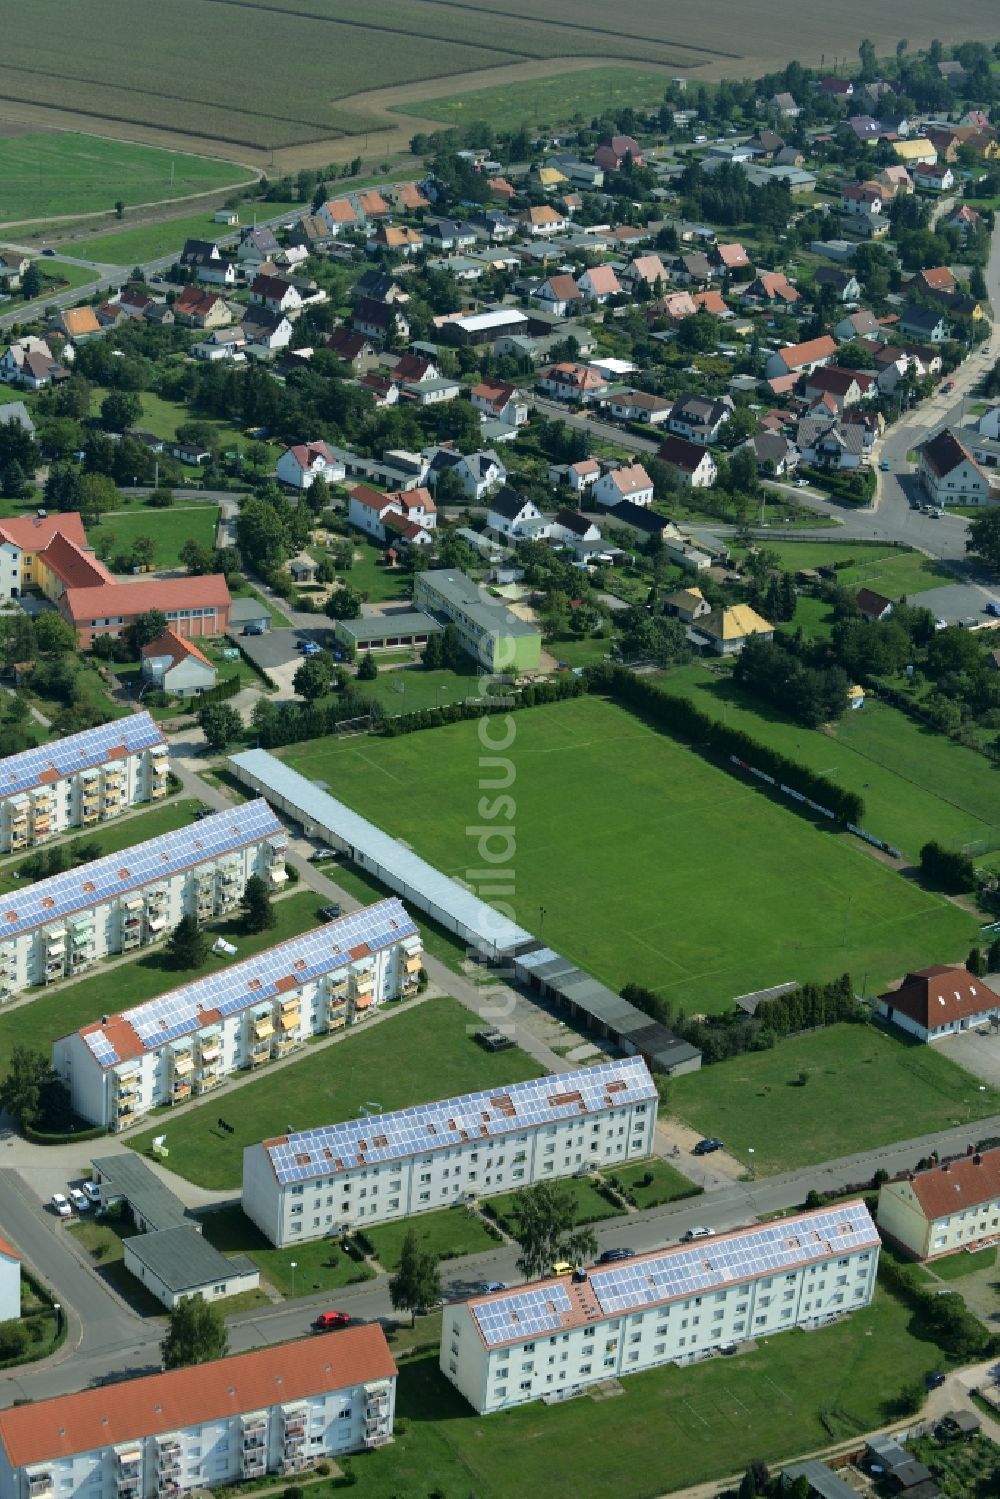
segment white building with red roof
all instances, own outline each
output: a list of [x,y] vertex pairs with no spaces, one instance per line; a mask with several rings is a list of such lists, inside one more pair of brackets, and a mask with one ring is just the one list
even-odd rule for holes
[[596,502],[609,508],[626,501],[636,505],[647,506],[652,504],[654,491],[653,482],[641,464],[635,463],[610,470],[601,477],[593,487],[593,496]]
[[372,1322],[183,1368],[107,1384],[70,1394],[13,1406],[0,1412],[0,1494],[5,1499],[44,1499],[48,1495],[85,1492],[90,1499],[161,1495],[298,1473],[322,1457],[334,1458],[379,1447],[392,1440],[397,1369],[380,1326]]
[[324,441],[315,441],[295,445],[285,450],[276,464],[276,476],[279,481],[299,490],[307,490],[318,476],[329,483],[339,483],[344,479],[346,471],[343,463]]
[[530,416],[530,406],[526,395],[512,384],[493,380],[484,380],[471,388],[469,392],[471,403],[485,419],[498,421],[509,427],[518,427],[527,423]]
[[971,1147],[965,1157],[945,1161],[924,1170],[909,1173],[903,1180],[884,1183],[880,1188],[877,1215],[880,1232],[915,1258],[925,1261],[962,1250],[970,1251],[1000,1242],[1000,1147],[976,1152]]
[[429,490],[422,486],[406,491],[384,492],[360,483],[351,490],[348,497],[348,522],[380,541],[401,541],[407,544],[430,545],[433,539],[430,534],[437,524],[436,506]]
[[540,390],[555,399],[586,404],[606,394],[609,388],[607,379],[597,370],[589,366],[577,363],[564,362],[552,366],[543,372],[538,383]]
[[609,265],[598,265],[585,270],[576,280],[577,289],[590,301],[600,304],[607,302],[610,298],[622,294],[622,287],[613,267]]
[[0,1236],[0,1323],[19,1319],[21,1315],[21,1265],[20,1258],[11,1244]]
[[934,965],[927,968],[907,973],[898,988],[880,995],[877,1011],[881,1017],[925,1042],[933,1042],[956,1033],[988,1023],[992,1016],[1000,1016],[1000,997],[982,980],[961,967]]
[[195,697],[216,686],[217,674],[215,666],[195,643],[168,629],[141,649],[141,666],[143,678],[158,688],[180,698]]

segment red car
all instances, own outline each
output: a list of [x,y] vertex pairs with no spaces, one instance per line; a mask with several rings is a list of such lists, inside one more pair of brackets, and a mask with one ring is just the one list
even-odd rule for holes
[[320,1314],[314,1321],[312,1326],[315,1331],[324,1331],[342,1328],[350,1325],[351,1319],[350,1315],[341,1311],[332,1310]]

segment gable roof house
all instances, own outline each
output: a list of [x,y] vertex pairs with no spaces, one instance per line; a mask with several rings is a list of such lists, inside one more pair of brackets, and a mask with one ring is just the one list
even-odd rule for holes
[[550,483],[561,485],[566,485],[579,495],[585,494],[598,480],[601,472],[600,465],[596,459],[588,458],[566,465],[554,465],[549,467],[547,476]]
[[246,307],[241,324],[241,331],[247,340],[250,350],[255,354],[286,349],[290,343],[294,332],[294,326],[289,316],[283,312],[259,304]]
[[507,470],[496,452],[489,448],[466,456],[447,448],[439,447],[427,451],[429,458],[426,482],[433,492],[442,472],[453,470],[462,484],[465,495],[470,500],[478,502],[507,482]]
[[673,408],[673,403],[670,399],[639,390],[627,390],[610,396],[606,403],[607,408],[616,419],[626,421],[635,421],[655,426],[667,421]]
[[666,437],[657,454],[658,458],[672,468],[683,485],[690,488],[709,487],[716,481],[718,471],[715,460],[708,448],[699,442],[692,442],[683,437],[673,435]]
[[175,320],[182,325],[199,328],[214,328],[228,326],[233,320],[233,314],[224,297],[194,285],[189,285],[180,292],[174,304]]
[[344,363],[348,364],[355,373],[364,373],[376,363],[376,352],[374,344],[363,334],[344,325],[334,329],[327,338],[325,347]]
[[842,423],[836,416],[808,415],[800,421],[796,430],[796,444],[803,462],[834,469],[854,469],[866,464],[868,457],[863,428]]
[[812,401],[827,394],[832,397],[838,412],[857,403],[874,392],[875,381],[872,375],[839,366],[824,366],[814,371],[806,377],[803,392],[807,400]]
[[593,496],[596,502],[609,508],[626,501],[634,505],[647,506],[652,504],[654,492],[652,482],[642,464],[635,463],[607,471],[593,486]]
[[582,304],[585,295],[570,273],[561,273],[551,276],[540,284],[532,294],[532,298],[547,310],[559,316],[563,315],[575,304]]
[[621,169],[626,157],[630,157],[633,165],[639,168],[644,164],[640,146],[631,135],[620,134],[602,136],[594,155],[594,164],[603,171],[617,171]]
[[1000,1148],[978,1150],[970,1146],[965,1157],[946,1159],[880,1186],[877,1219],[880,1233],[918,1261],[933,1260],[958,1251],[970,1252],[995,1243],[1000,1235]]
[[608,392],[608,380],[597,370],[587,365],[565,362],[552,366],[543,372],[539,380],[539,388],[547,394],[558,400],[587,404]]
[[10,344],[0,358],[0,379],[7,383],[20,384],[29,389],[39,389],[55,381],[68,378],[68,373],[54,357],[48,344],[42,339],[29,334]]
[[850,183],[841,191],[841,211],[847,215],[873,217],[881,215],[884,201],[882,189],[879,184],[873,181],[868,181],[861,183]]
[[847,342],[864,337],[884,338],[882,327],[875,315],[867,309],[861,309],[843,317],[833,327],[833,335],[838,341]]
[[757,635],[768,641],[773,638],[774,627],[748,604],[738,604],[732,606],[715,609],[697,619],[692,627],[694,637],[714,653],[720,655],[731,655],[741,652],[750,636]]
[[330,236],[335,238],[342,233],[361,227],[364,219],[349,197],[344,196],[326,201],[317,209],[316,214],[324,223]]
[[348,494],[348,517],[349,523],[382,541],[405,544],[432,545],[431,531],[436,528],[436,508],[429,491],[422,486],[410,491],[396,491],[385,493],[366,485],[357,485]]
[[409,226],[378,222],[366,241],[366,250],[374,254],[382,250],[392,251],[407,257],[415,254],[424,247],[424,237],[417,230]]
[[354,328],[380,345],[393,338],[408,340],[411,326],[398,305],[388,304],[364,297],[356,301],[353,308],[351,320]]
[[601,304],[605,303],[610,297],[622,294],[622,288],[614,269],[609,265],[600,265],[586,270],[577,279],[577,287],[588,300]]
[[877,622],[886,619],[892,611],[893,605],[892,599],[868,588],[861,588],[855,596],[855,602],[862,615],[871,622]]
[[777,115],[782,118],[795,118],[801,113],[792,93],[785,91],[774,94],[769,101],[769,107]]
[[346,471],[343,462],[325,443],[319,440],[288,447],[278,460],[276,467],[276,477],[281,482],[303,491],[309,488],[317,477],[321,477],[329,483],[339,483],[344,479]]
[[902,333],[936,344],[946,341],[948,334],[948,323],[943,313],[937,309],[918,304],[911,303],[906,305],[900,317],[899,328]]
[[21,252],[9,250],[0,250],[0,285],[11,291],[16,290],[20,287],[22,278],[31,263],[30,257]]
[[549,534],[549,524],[534,501],[520,494],[509,485],[505,485],[487,501],[487,527],[502,537],[543,539]]
[[970,451],[954,432],[946,428],[932,438],[918,446],[919,461],[918,474],[921,483],[930,500],[938,506],[987,504],[1000,497],[1000,490],[994,491],[987,473],[976,460]]
[[518,216],[526,234],[532,237],[549,237],[566,232],[569,220],[551,204],[544,204],[529,207]]
[[141,667],[143,676],[160,689],[182,698],[198,696],[216,685],[217,673],[212,663],[194,643],[168,629],[141,649]]
[[759,271],[755,278],[744,288],[740,292],[741,300],[747,305],[759,304],[766,305],[780,304],[791,305],[801,300],[801,294],[790,282],[785,274],[771,271]]
[[818,266],[814,273],[814,282],[817,287],[831,290],[838,301],[845,302],[854,302],[859,299],[861,292],[860,284],[852,271],[836,266]]
[[471,403],[485,418],[497,421],[511,427],[518,427],[527,423],[530,416],[530,405],[526,396],[512,384],[485,379],[472,387],[469,392]]
[[743,246],[738,243],[717,243],[709,251],[708,259],[714,275],[720,277],[747,269],[751,266],[751,260]]
[[619,273],[619,280],[634,291],[641,283],[653,291],[658,283],[665,284],[668,278],[668,274],[659,255],[653,253],[636,257]]
[[92,306],[63,309],[55,314],[50,324],[53,329],[76,341],[83,340],[101,332],[101,324]]
[[955,176],[949,164],[939,162],[932,164],[916,164],[913,169],[913,181],[915,186],[926,191],[943,192],[950,190],[955,185]]
[[819,366],[830,363],[836,356],[837,348],[835,341],[827,334],[798,345],[789,345],[775,352],[768,358],[765,368],[765,374],[770,379],[786,375],[810,374]]
[[667,424],[669,431],[695,444],[706,445],[716,441],[723,425],[733,412],[734,404],[730,396],[717,398],[682,392],[674,402]]
[[747,439],[741,446],[749,448],[753,453],[759,474],[782,477],[794,470],[799,460],[799,454],[795,445],[781,432],[761,431]]
[[280,245],[272,229],[267,226],[246,227],[241,233],[236,253],[238,261],[246,267],[258,267],[271,260],[280,250]]
[[691,624],[696,620],[711,613],[711,606],[704,596],[700,588],[691,586],[671,593],[663,599],[665,610],[670,616],[678,618],[684,623]]

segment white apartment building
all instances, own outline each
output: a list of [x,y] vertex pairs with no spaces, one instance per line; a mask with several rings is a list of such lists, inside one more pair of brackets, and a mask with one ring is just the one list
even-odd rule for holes
[[658,1094],[643,1059],[634,1057],[567,1073],[276,1138],[245,1148],[242,1208],[274,1245],[281,1247],[350,1228],[361,1228],[575,1173],[588,1167],[619,1165],[651,1154]]
[[141,1121],[150,1109],[208,1093],[238,1069],[256,1070],[302,1046],[309,1036],[331,1033],[362,1021],[377,1011],[386,1000],[414,993],[421,965],[421,943],[418,931],[399,899],[394,896],[127,1010],[86,1026],[54,1043],[52,1064],[69,1089],[76,1113],[94,1123],[119,1132]]
[[853,1201],[563,1276],[445,1306],[440,1349],[440,1368],[477,1411],[484,1414],[539,1399],[568,1394],[595,1383],[670,1363],[690,1364],[722,1346],[765,1337],[792,1327],[815,1328],[869,1304],[874,1294],[880,1237],[863,1201]]
[[204,1490],[274,1474],[295,1474],[321,1458],[368,1450],[392,1441],[397,1370],[379,1325],[370,1323],[209,1362],[0,1410],[0,1499],[51,1499],[85,1493],[87,1499],[158,1499],[196,1488]]
[[140,948],[165,936],[188,913],[202,922],[235,911],[249,877],[255,873],[276,887],[287,879],[283,863],[288,839],[282,824],[262,798],[206,818],[190,828],[177,830],[35,883],[0,899],[0,1002],[30,986],[47,984],[80,974],[104,956]]
[[49,744],[35,747],[0,761],[0,853],[11,853],[37,846],[69,828],[96,826],[143,802],[162,799],[168,790],[168,751],[162,731],[145,711],[121,720],[89,729]]
[[885,1183],[880,1187],[876,1219],[882,1233],[916,1258],[924,1261],[962,1250],[977,1249],[1000,1241],[1000,1147],[952,1160],[909,1175],[902,1180]]

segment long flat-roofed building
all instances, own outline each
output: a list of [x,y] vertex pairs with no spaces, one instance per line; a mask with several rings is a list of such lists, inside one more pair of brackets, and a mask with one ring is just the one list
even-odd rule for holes
[[541,632],[539,628],[518,616],[507,605],[457,570],[434,569],[414,575],[414,604],[421,608],[441,614],[455,625],[463,649],[489,671],[518,673],[537,670],[540,662]]
[[852,1201],[599,1267],[446,1306],[440,1346],[440,1368],[477,1411],[484,1413],[543,1398],[565,1395],[592,1384],[669,1363],[688,1364],[725,1345],[765,1337],[792,1327],[815,1328],[869,1304],[874,1294],[880,1239],[863,1201]]
[[322,1458],[379,1447],[392,1439],[397,1370],[380,1327],[371,1323],[179,1369],[0,1410],[0,1499],[57,1499],[61,1495],[86,1494],[87,1499],[156,1499],[195,1488],[205,1490],[274,1474],[296,1473]]
[[592,1067],[285,1136],[247,1147],[244,1152],[243,1210],[278,1248],[349,1228],[360,1228],[551,1179],[570,1176],[586,1167],[619,1165],[651,1154],[656,1119],[657,1091],[643,1060],[633,1057]]
[[34,747],[0,761],[0,852],[9,853],[39,845],[68,828],[95,826],[142,802],[162,799],[168,790],[168,753],[163,733],[147,712],[140,712],[126,718],[92,728],[45,745]]
[[68,1086],[75,1111],[95,1124],[119,1131],[140,1121],[150,1109],[207,1093],[240,1068],[255,1069],[289,1054],[312,1035],[331,1033],[370,1017],[387,1000],[415,992],[421,965],[421,941],[416,927],[399,900],[394,896],[127,1010],[88,1025],[54,1043],[52,1064]]
[[101,957],[138,948],[163,937],[186,913],[205,921],[235,910],[250,876],[255,873],[276,887],[285,881],[284,857],[288,841],[282,824],[262,798],[205,818],[194,827],[177,830],[27,886],[0,899],[0,997],[81,973]]

